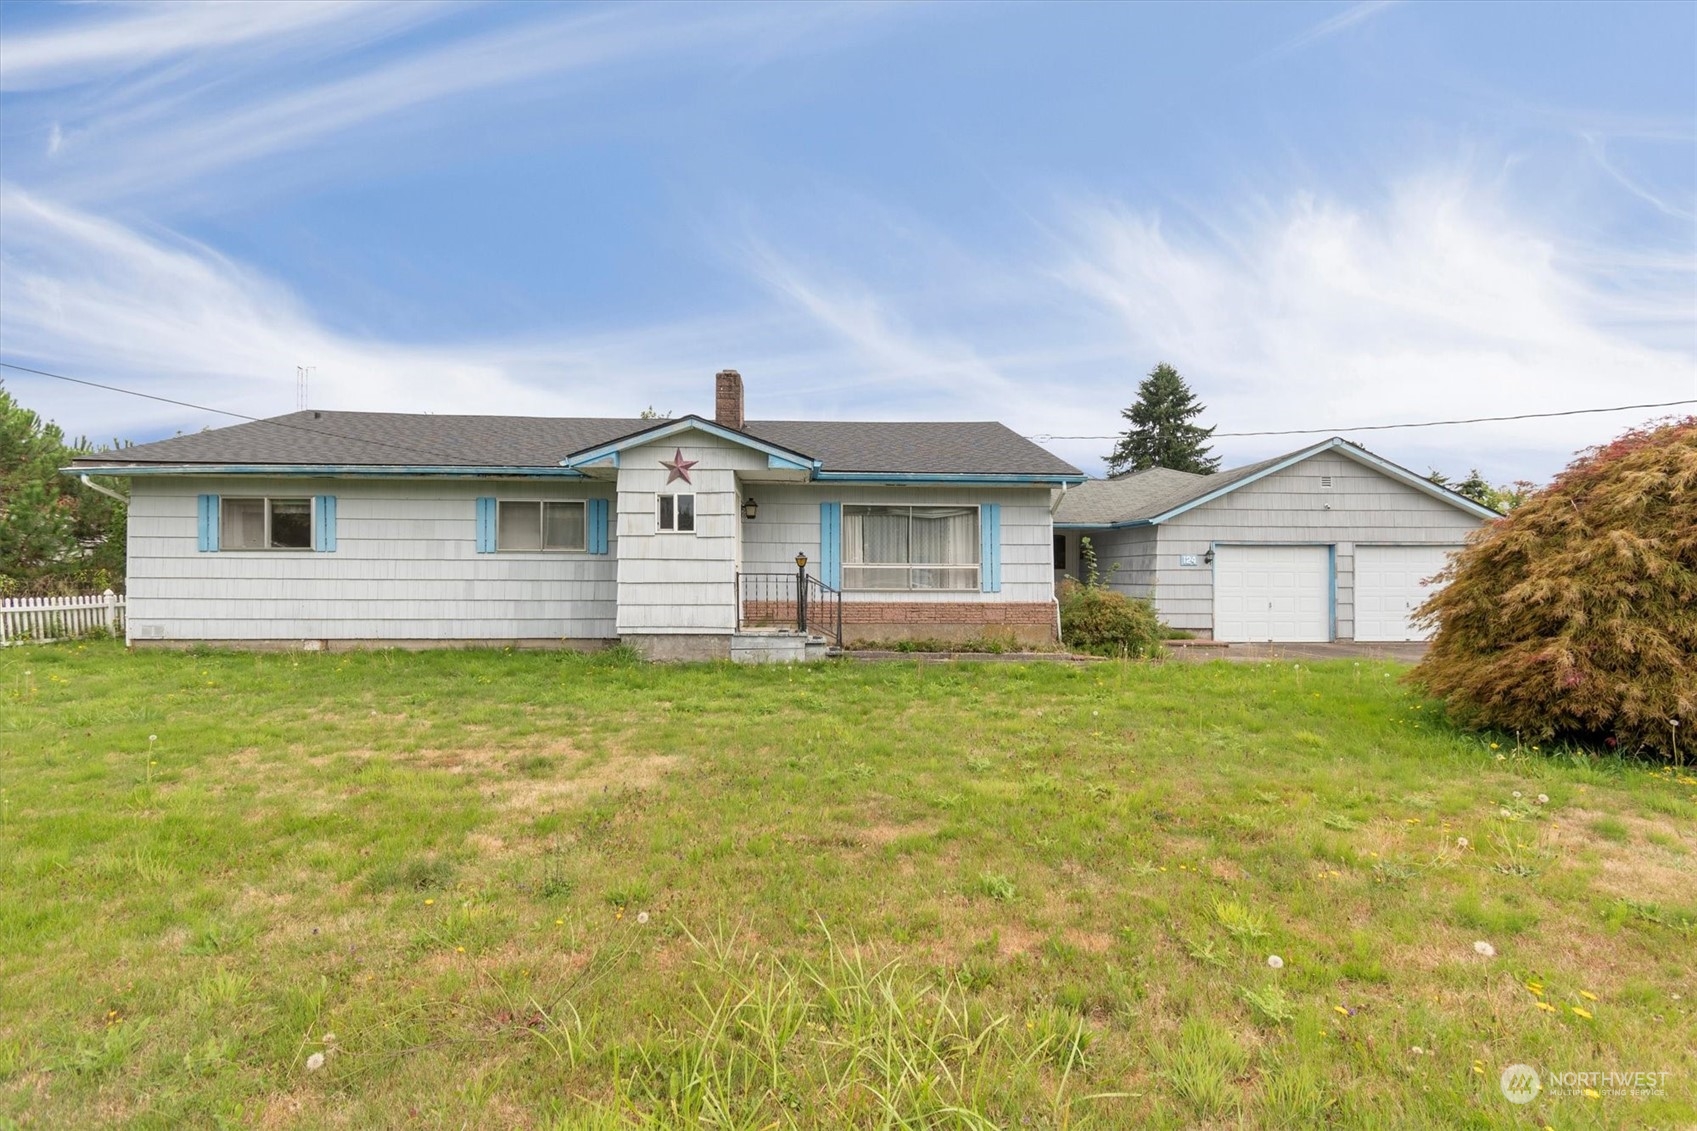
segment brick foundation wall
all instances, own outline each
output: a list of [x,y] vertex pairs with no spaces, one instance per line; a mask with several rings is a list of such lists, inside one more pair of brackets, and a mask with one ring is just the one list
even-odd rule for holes
[[[844,601],[842,608],[843,632],[846,641],[865,640],[873,641],[927,639],[962,640],[989,634],[1009,634],[1026,643],[1052,643],[1055,639],[1055,604],[1048,602],[1024,603],[1000,602],[866,602]],[[795,625],[795,602],[786,600],[750,600],[742,605],[745,625]],[[834,608],[810,609],[810,616],[834,616]]]

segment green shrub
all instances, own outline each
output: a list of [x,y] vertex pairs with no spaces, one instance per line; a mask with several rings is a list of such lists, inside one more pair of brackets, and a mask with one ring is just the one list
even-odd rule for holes
[[1156,654],[1163,632],[1152,606],[1147,600],[1130,597],[1101,585],[1094,585],[1067,579],[1060,588],[1059,596],[1063,642],[1074,651],[1111,656],[1147,656]]
[[1534,739],[1568,738],[1624,750],[1643,749],[1671,758],[1690,750],[1697,727],[1697,416],[1628,433],[1611,444],[1583,452],[1552,484],[1474,536],[1439,579],[1449,582],[1422,606],[1418,617],[1437,632],[1410,679],[1444,701],[1452,717],[1467,725],[1513,731]]

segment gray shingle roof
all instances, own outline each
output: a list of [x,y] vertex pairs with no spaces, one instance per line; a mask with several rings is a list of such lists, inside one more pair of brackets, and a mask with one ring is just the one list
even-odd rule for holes
[[1152,517],[1205,491],[1214,477],[1163,468],[1153,468],[1104,480],[1092,480],[1065,491],[1054,511],[1054,522],[1064,524],[1108,524]]
[[756,437],[820,460],[827,471],[857,472],[1070,475],[1082,474],[1075,467],[997,422],[911,422],[749,421],[743,430]]
[[1148,521],[1208,495],[1229,488],[1279,464],[1331,450],[1386,473],[1475,515],[1495,513],[1464,497],[1433,484],[1351,442],[1335,436],[1316,445],[1215,474],[1203,475],[1157,468],[1105,480],[1091,480],[1065,491],[1053,513],[1057,525],[1104,526]]
[[[624,418],[565,418],[308,411],[171,438],[76,461],[80,465],[140,464],[553,467],[572,454],[612,442],[667,422]],[[750,421],[743,430],[755,438],[821,461],[826,470],[889,473],[1080,475],[1076,468],[998,423]]]
[[1054,521],[1060,524],[1113,524],[1148,520],[1194,500],[1243,480],[1298,453],[1282,455],[1207,476],[1164,468],[1154,468],[1105,480],[1092,480],[1068,490],[1055,510]]

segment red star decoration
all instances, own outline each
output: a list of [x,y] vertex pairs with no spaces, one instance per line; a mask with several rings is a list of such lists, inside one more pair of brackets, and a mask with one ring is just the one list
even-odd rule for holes
[[667,482],[669,484],[681,478],[685,483],[692,483],[689,471],[700,461],[684,460],[680,448],[675,450],[673,461],[659,461],[661,466],[669,470]]

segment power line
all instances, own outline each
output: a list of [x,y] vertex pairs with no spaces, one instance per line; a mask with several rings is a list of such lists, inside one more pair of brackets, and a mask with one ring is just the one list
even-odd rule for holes
[[[307,433],[450,459],[464,459],[464,454],[447,455],[439,451],[282,422],[274,418],[261,418],[228,410],[0,361],[0,367],[89,387],[230,417],[251,423],[260,423]],[[1560,417],[1697,404],[1697,398],[1671,401],[1547,412],[1419,422],[1305,429],[1269,430],[1212,433],[1212,437],[1231,438],[1392,430]],[[1069,435],[1037,434],[1023,437],[1034,441],[1119,439],[1119,435]]]
[[468,458],[462,453],[449,454],[439,451],[365,437],[349,435],[299,424],[286,423],[273,418],[261,418],[241,413],[51,372],[7,362],[0,361],[0,367],[76,384],[225,416],[251,423],[258,423],[338,439],[427,455],[439,460],[456,461]]
[[[1676,401],[1547,412],[1395,424],[1360,425],[1347,427],[1229,432],[1213,432],[1210,436],[1224,438],[1318,434],[1417,428],[1556,417],[1697,404],[1697,398]],[[1054,440],[1102,440],[1119,439],[1121,435],[1062,435],[1040,434],[1024,437],[1035,441]]]

